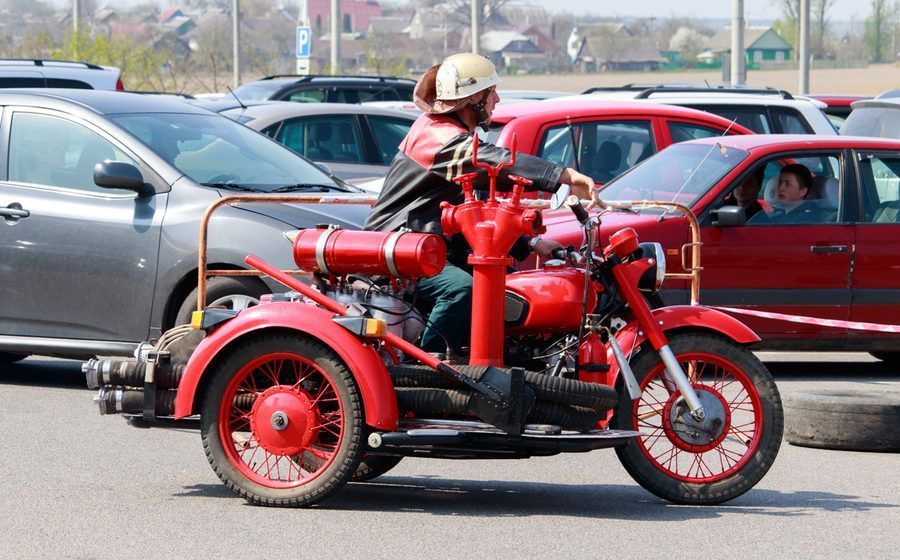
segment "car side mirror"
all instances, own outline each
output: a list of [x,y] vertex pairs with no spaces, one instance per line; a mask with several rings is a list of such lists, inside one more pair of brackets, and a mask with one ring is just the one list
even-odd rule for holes
[[124,189],[133,191],[142,196],[150,194],[154,192],[151,186],[146,183],[141,172],[137,167],[130,163],[117,161],[104,161],[94,165],[93,175],[94,183],[98,186],[105,188],[116,189]]
[[714,218],[712,223],[713,227],[737,227],[744,226],[747,222],[746,214],[744,208],[739,206],[725,206],[712,211]]
[[558,188],[556,192],[551,196],[550,201],[550,207],[552,210],[556,210],[560,208],[565,202],[569,196],[571,190],[569,184],[561,184]]
[[316,161],[314,161],[313,164],[330,177],[333,176],[333,172],[331,168],[326,164],[322,162]]

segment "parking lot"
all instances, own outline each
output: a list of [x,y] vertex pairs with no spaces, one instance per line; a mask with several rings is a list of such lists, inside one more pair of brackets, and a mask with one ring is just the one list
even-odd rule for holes
[[[304,511],[250,507],[221,484],[207,463],[197,433],[131,429],[120,418],[99,416],[76,362],[33,358],[0,371],[4,408],[0,415],[8,436],[0,480],[0,558],[155,558],[190,557],[339,558],[363,554],[372,558],[427,557],[537,558],[671,557],[810,558],[840,550],[854,558],[895,558],[900,536],[896,530],[900,502],[899,455],[805,449],[784,443],[772,470],[755,489],[726,505],[714,507],[676,507],[651,496],[629,478],[611,450],[518,461],[471,461],[407,460],[376,482],[349,485],[324,505]],[[784,397],[815,387],[842,387],[900,391],[900,373],[864,354],[801,354],[761,353]]]

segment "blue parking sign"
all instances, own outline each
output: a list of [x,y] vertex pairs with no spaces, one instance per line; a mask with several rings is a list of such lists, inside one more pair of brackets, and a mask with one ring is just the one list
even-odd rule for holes
[[299,26],[296,29],[296,58],[310,58],[311,44],[311,27]]

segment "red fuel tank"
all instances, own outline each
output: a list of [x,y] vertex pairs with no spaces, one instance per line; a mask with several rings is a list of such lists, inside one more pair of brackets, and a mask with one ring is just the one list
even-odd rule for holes
[[334,228],[303,229],[296,237],[293,250],[294,260],[298,267],[306,271],[337,275],[352,274],[375,275],[408,278],[431,277],[441,272],[446,262],[446,244],[439,235],[408,232],[388,232],[349,230]]
[[[540,270],[515,273],[507,276],[506,285],[506,333],[511,334],[519,334],[574,331],[578,329],[581,319],[585,277],[583,270],[566,267],[548,268]],[[597,297],[592,287],[588,292],[588,313],[596,307]]]

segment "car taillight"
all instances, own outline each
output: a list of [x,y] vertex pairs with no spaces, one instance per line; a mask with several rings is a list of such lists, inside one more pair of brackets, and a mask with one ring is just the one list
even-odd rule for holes
[[116,91],[123,91],[125,90],[123,82],[122,83],[121,79],[117,79],[115,90],[116,88]]

